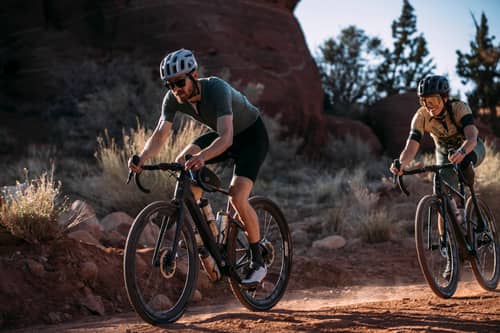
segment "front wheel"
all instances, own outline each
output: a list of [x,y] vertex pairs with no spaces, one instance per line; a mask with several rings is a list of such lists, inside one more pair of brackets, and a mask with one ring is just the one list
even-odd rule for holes
[[428,284],[435,294],[442,298],[450,298],[455,292],[458,284],[459,276],[459,261],[458,246],[456,238],[449,215],[447,217],[446,232],[444,232],[442,201],[438,197],[431,195],[427,195],[420,200],[417,208],[415,222],[415,236],[418,258],[422,272]]
[[496,230],[494,217],[486,203],[479,198],[477,198],[478,207],[484,224],[481,226],[476,209],[471,196],[466,203],[466,217],[470,224],[468,236],[472,243],[475,255],[471,261],[472,270],[477,281],[485,290],[496,290],[500,276],[500,249],[498,237]]
[[292,262],[292,242],[288,226],[283,214],[277,205],[270,200],[262,197],[253,197],[248,200],[257,213],[261,237],[261,249],[263,258],[268,270],[266,277],[258,287],[250,289],[246,289],[239,285],[239,281],[246,275],[250,262],[250,250],[245,231],[233,224],[228,237],[228,258],[230,266],[235,272],[228,280],[233,293],[243,306],[254,311],[266,311],[278,303],[285,291],[290,277]]
[[[146,206],[135,219],[129,232],[124,252],[124,275],[126,291],[133,307],[142,319],[151,324],[155,325],[174,322],[183,314],[194,290],[198,272],[198,257],[193,232],[189,223],[185,219],[179,234],[176,253],[172,255],[175,234],[178,224],[178,208],[171,203],[159,201]],[[155,247],[158,248],[156,261],[154,259]],[[164,230],[163,235],[160,230]]]

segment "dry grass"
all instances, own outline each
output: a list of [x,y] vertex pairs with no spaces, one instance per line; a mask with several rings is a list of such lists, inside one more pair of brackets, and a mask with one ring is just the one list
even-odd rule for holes
[[500,152],[493,146],[486,142],[486,156],[484,160],[476,169],[476,181],[480,187],[488,187],[492,185],[494,186],[500,184],[500,174],[498,171],[500,164]]
[[[127,163],[129,157],[141,151],[152,132],[138,124],[136,129],[132,130],[128,133],[123,132],[122,139],[123,145],[116,144],[115,139],[106,134],[98,138],[98,149],[96,154],[99,170],[97,174],[81,179],[75,179],[71,186],[74,189],[78,188],[79,194],[90,201],[99,215],[104,215],[114,211],[124,211],[134,216],[147,204],[156,200],[169,200],[173,193],[174,179],[169,172],[145,172],[140,176],[144,186],[151,189],[151,194],[144,194],[133,184],[125,185],[128,172]],[[192,121],[185,121],[178,132],[171,137],[158,156],[146,163],[153,164],[161,162],[173,162],[180,151],[196,137],[200,135],[206,129]]]
[[4,202],[0,210],[0,223],[4,225],[12,234],[31,243],[37,243],[58,237],[61,233],[57,219],[60,213],[64,212],[65,206],[65,201],[59,200],[61,183],[54,183],[53,172],[48,173],[46,172],[36,179],[30,180],[26,174],[25,184],[17,183],[17,190],[4,192]]

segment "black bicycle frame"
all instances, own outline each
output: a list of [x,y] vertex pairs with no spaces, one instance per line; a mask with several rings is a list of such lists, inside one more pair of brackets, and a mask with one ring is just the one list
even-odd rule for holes
[[[222,252],[211,231],[206,220],[199,207],[190,188],[192,184],[196,182],[193,177],[190,171],[181,170],[175,186],[174,196],[171,202],[177,209],[176,228],[173,243],[173,247],[166,259],[166,267],[170,266],[173,262],[176,255],[180,232],[185,222],[186,208],[191,216],[205,247],[214,259],[221,273],[226,275],[231,274],[232,270],[227,267],[226,259]],[[162,242],[164,238],[165,232],[169,223],[163,219],[157,241],[155,247],[153,258],[153,265],[159,266],[159,254]],[[228,227],[232,227],[243,228],[243,225],[237,220],[229,216]],[[228,191],[221,189],[214,189],[217,191],[229,195]],[[234,273],[234,278],[239,279],[238,275]]]
[[[449,223],[447,216],[451,216],[452,223],[454,230],[457,235],[457,239],[460,244],[459,245],[467,251],[467,255],[474,255],[475,251],[470,244],[467,236],[471,234],[471,224],[470,220],[466,220],[467,229],[465,234],[461,229],[455,214],[447,214],[448,211],[452,211],[450,200],[447,193],[442,190],[443,185],[459,197],[464,207],[466,206],[466,196],[464,186],[465,183],[469,187],[476,214],[478,218],[478,229],[484,228],[485,224],[480,208],[479,208],[473,185],[466,183],[462,172],[457,164],[445,164],[443,165],[431,165],[411,170],[404,170],[403,175],[412,175],[427,172],[433,172],[435,175],[434,195],[438,197],[441,201],[441,209],[444,215],[443,217],[444,229],[446,232],[447,223]],[[443,179],[439,172],[440,169],[453,168],[457,174],[459,179],[460,192],[454,188],[447,182]],[[402,175],[401,176],[394,176],[394,180],[398,185],[403,193],[410,195],[403,182]],[[400,166],[399,160],[395,160],[393,165]],[[446,233],[443,236],[443,241],[447,242]]]
[[[455,214],[447,214],[448,211],[452,212],[453,211],[450,200],[447,193],[445,193],[441,190],[443,185],[449,190],[458,196],[462,202],[465,208],[466,198],[463,182],[464,181],[460,180],[460,192],[451,186],[448,182],[444,180],[437,171],[435,174],[435,192],[434,194],[441,198],[441,205],[444,216],[443,217],[443,231],[444,229],[443,241],[446,242],[446,233],[448,221],[447,215],[451,218],[452,225],[461,248],[466,249],[467,255],[471,256],[475,255],[475,252],[469,241],[467,236],[469,233],[470,221],[466,220],[467,229],[467,233],[464,233],[461,229]],[[473,188],[469,186],[474,204],[474,208],[479,217],[480,223],[482,223],[482,217],[479,211],[480,211],[477,205],[477,201],[473,191]],[[459,177],[461,177],[459,169],[458,171]]]

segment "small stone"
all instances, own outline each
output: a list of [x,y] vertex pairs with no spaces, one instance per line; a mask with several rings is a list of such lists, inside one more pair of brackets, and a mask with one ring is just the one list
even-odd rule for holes
[[326,249],[333,249],[331,250],[339,249],[345,246],[346,244],[346,240],[341,236],[337,235],[333,235],[327,237],[320,240],[314,241],[312,245],[313,248]]
[[87,281],[93,281],[97,278],[98,272],[98,268],[96,264],[92,261],[89,261],[82,263],[80,269],[80,276],[82,280]]
[[159,295],[156,295],[150,303],[149,302],[150,307],[157,309],[164,309],[172,306],[173,305],[171,301],[170,301],[168,297],[162,294],[157,294]]
[[34,275],[41,278],[42,277],[45,275],[45,270],[43,265],[36,261],[31,259],[27,259],[26,262],[27,265],[30,272]]
[[202,300],[203,296],[201,292],[197,289],[196,289],[193,294],[192,299],[193,302],[200,302]]

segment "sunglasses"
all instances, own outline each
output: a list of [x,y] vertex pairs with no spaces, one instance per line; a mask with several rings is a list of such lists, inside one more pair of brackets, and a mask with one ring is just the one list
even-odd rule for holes
[[419,101],[422,106],[427,106],[431,105],[433,106],[440,105],[438,104],[442,102],[441,96],[430,96],[426,97],[421,97],[420,96]]
[[188,77],[184,77],[184,78],[177,80],[173,82],[169,82],[167,81],[165,82],[165,86],[172,90],[176,89],[174,88],[176,87],[183,88],[186,84],[186,78]]

